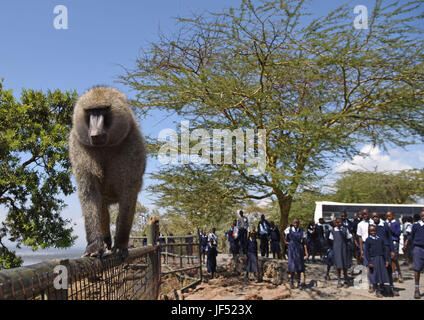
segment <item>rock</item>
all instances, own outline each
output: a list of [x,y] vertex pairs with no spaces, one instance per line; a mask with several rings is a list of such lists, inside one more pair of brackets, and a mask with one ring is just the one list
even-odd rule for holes
[[263,300],[263,297],[258,295],[259,294],[249,294],[245,296],[244,299],[247,300]]
[[280,292],[280,293],[272,297],[271,300],[281,300],[286,299],[291,297],[291,292],[288,290],[283,291],[285,292]]

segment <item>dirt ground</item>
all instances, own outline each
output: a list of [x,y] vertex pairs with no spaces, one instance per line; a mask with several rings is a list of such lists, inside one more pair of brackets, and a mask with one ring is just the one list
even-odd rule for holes
[[[365,282],[361,284],[358,280],[362,278],[359,274],[352,278],[352,283],[357,283],[347,288],[337,288],[337,279],[334,269],[330,273],[331,280],[327,281],[324,278],[326,271],[326,265],[318,262],[306,264],[306,283],[307,285],[305,289],[290,289],[288,283],[284,283],[280,285],[274,285],[269,282],[265,281],[258,283],[252,277],[251,281],[245,282],[244,275],[235,275],[228,271],[228,266],[231,259],[230,255],[220,254],[217,260],[217,278],[206,280],[195,288],[190,290],[182,296],[186,300],[249,300],[253,299],[258,300],[325,300],[366,300],[376,298],[375,294],[368,293],[368,284]],[[400,283],[396,282],[395,285],[400,295],[395,297],[384,297],[379,299],[390,300],[413,300],[414,286],[413,271],[407,266],[401,266],[404,282]],[[424,276],[419,287],[422,294],[421,300],[424,300]]]

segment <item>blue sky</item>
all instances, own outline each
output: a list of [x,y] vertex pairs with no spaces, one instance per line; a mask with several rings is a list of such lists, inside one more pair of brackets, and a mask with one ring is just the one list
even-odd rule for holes
[[[0,78],[5,78],[4,87],[12,89],[17,97],[22,88],[71,90],[76,89],[79,94],[96,84],[112,85],[122,90],[129,96],[133,95],[127,88],[115,82],[122,69],[117,65],[132,66],[140,49],[151,41],[157,40],[159,30],[168,33],[173,31],[175,24],[174,16],[186,16],[208,10],[217,12],[230,6],[238,7],[240,1],[206,0],[163,0],[147,1],[137,0],[115,1],[97,0],[85,1],[79,0],[65,1],[1,0],[0,5]],[[421,167],[424,160],[424,145],[409,147],[406,151],[397,149],[387,154],[379,153],[384,163],[401,163],[411,167]],[[68,206],[63,214],[77,223],[76,234],[80,237],[76,244],[83,246],[85,242],[79,202],[76,194],[66,198]],[[147,134],[155,136],[164,128],[175,128],[174,118],[165,119],[164,114],[156,113],[141,123],[142,130]],[[68,18],[69,30],[56,30],[52,24],[55,17],[53,10],[56,5],[65,5],[68,10]],[[312,13],[322,15],[340,5],[342,1],[330,0],[323,1],[313,0],[311,4]],[[147,169],[148,173],[158,169],[160,163],[150,158]],[[351,1],[351,5],[361,4],[372,7],[373,1]],[[143,192],[140,199],[143,204],[150,203]],[[0,207],[0,221],[6,213]],[[147,179],[145,186],[151,182]],[[352,11],[352,22],[355,16]]]

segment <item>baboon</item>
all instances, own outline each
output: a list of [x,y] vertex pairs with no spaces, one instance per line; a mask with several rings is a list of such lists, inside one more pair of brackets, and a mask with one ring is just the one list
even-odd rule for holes
[[[115,88],[104,86],[98,86],[88,90],[78,99],[74,109],[69,144],[69,152],[72,168],[77,184],[79,197],[85,222],[87,245],[84,256],[102,256],[105,251],[105,247],[124,256],[127,252],[130,231],[135,211],[137,197],[142,185],[142,178],[145,170],[146,156],[144,141],[137,123],[124,94]],[[110,218],[108,206],[114,203],[119,203],[119,211],[116,223],[116,231],[113,247],[110,231]]]

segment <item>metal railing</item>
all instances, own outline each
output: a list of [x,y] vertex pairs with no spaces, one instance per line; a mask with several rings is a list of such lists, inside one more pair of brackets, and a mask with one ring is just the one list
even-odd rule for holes
[[[146,245],[130,249],[124,260],[121,256],[113,254],[99,258],[88,257],[76,259],[53,260],[28,266],[0,271],[0,299],[35,300],[149,300],[158,299],[161,288],[161,283],[167,280],[170,276],[174,275],[178,278],[182,292],[202,281],[202,268],[200,256],[200,242],[194,242],[198,235],[165,237],[165,242],[159,238],[159,220],[155,216],[149,220],[147,231]],[[142,240],[144,237],[134,237],[132,241]],[[181,243],[173,243],[176,239],[180,239]],[[178,254],[175,253],[174,248],[178,248]],[[162,256],[164,264],[162,269]]]
[[148,246],[139,248],[130,249],[127,256],[123,258],[119,255],[113,254],[99,258],[85,257],[85,258],[48,261],[28,266],[0,271],[0,299],[38,300],[124,300],[157,299],[159,295],[161,262],[160,255],[160,247],[157,243],[159,226],[157,218],[152,218],[148,225]]
[[[179,283],[183,285],[179,290],[183,292],[189,288],[194,286],[201,282],[202,278],[202,265],[200,239],[199,231],[196,235],[174,236],[164,235],[159,236],[158,241],[160,245],[162,258],[161,265],[161,277],[170,276],[178,277]],[[132,237],[135,246],[137,242],[143,243],[147,237]]]

